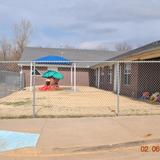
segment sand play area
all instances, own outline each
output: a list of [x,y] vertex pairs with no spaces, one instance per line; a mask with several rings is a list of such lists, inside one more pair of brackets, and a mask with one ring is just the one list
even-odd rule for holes
[[[35,105],[36,115],[40,117],[72,117],[107,116],[112,116],[116,115],[116,96],[113,92],[107,91],[102,90],[91,87],[77,87],[77,92],[74,92],[70,89],[64,86],[63,89],[58,91],[39,91],[37,86],[36,88],[35,97],[36,97],[35,101],[36,107]],[[18,91],[0,99],[0,118],[21,117],[31,117],[33,112],[32,111],[32,92],[27,88],[22,91]],[[132,99],[124,96],[120,96],[120,115],[137,115],[156,114],[160,114],[160,105],[151,104],[144,102]]]

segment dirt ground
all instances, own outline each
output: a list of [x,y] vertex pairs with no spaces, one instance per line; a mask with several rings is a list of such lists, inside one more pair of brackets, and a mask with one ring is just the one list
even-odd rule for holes
[[[92,116],[114,116],[116,113],[116,96],[113,92],[107,91],[102,90],[91,87],[77,87],[77,92],[73,92],[70,88],[64,87],[58,91],[39,91],[37,86],[35,95],[36,99],[35,104],[36,102],[36,115],[39,116],[45,117],[49,116],[54,117],[76,117],[81,116],[79,117]],[[0,99],[0,117],[19,117],[32,116],[32,95],[33,93],[29,91],[29,88],[27,88],[23,91],[15,92],[8,96],[4,97]],[[120,115],[137,115],[156,114],[160,114],[160,105],[151,104],[137,100],[132,99],[124,96],[120,96]]]

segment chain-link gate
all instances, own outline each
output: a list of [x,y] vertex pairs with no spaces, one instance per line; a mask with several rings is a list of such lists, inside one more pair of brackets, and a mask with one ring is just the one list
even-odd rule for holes
[[[160,82],[159,84],[160,76],[160,63],[147,61],[141,62],[121,62],[123,61],[115,62],[111,61],[95,62],[76,62],[59,64],[59,62],[17,62],[0,62],[0,118],[21,117],[86,117],[126,115],[147,115],[160,114]],[[49,71],[63,75],[63,78],[58,79],[52,75],[45,78],[44,74]]]

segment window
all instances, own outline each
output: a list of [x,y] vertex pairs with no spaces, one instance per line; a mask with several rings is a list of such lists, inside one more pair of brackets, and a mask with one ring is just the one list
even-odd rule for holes
[[104,76],[104,67],[102,67],[101,70],[101,76]]
[[34,70],[36,71],[32,70],[32,75],[34,75],[34,74],[38,76],[42,74],[36,69]]
[[131,64],[125,64],[124,73],[124,84],[129,85],[131,84]]
[[94,75],[96,78],[97,74],[97,69],[94,69]]
[[109,67],[108,73],[109,77],[109,84],[112,84],[112,67]]

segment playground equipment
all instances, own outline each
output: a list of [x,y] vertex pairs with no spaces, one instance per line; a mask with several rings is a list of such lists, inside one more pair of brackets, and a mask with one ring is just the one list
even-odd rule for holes
[[64,75],[61,73],[56,71],[48,70],[48,71],[44,73],[42,77],[46,78],[46,84],[42,87],[39,88],[39,90],[44,91],[49,91],[58,90],[59,88],[59,84],[58,86],[59,80],[64,79]]
[[160,95],[160,93],[159,92],[155,92],[155,93],[151,95],[150,100],[150,102],[154,103],[159,101],[160,97],[159,99]]

